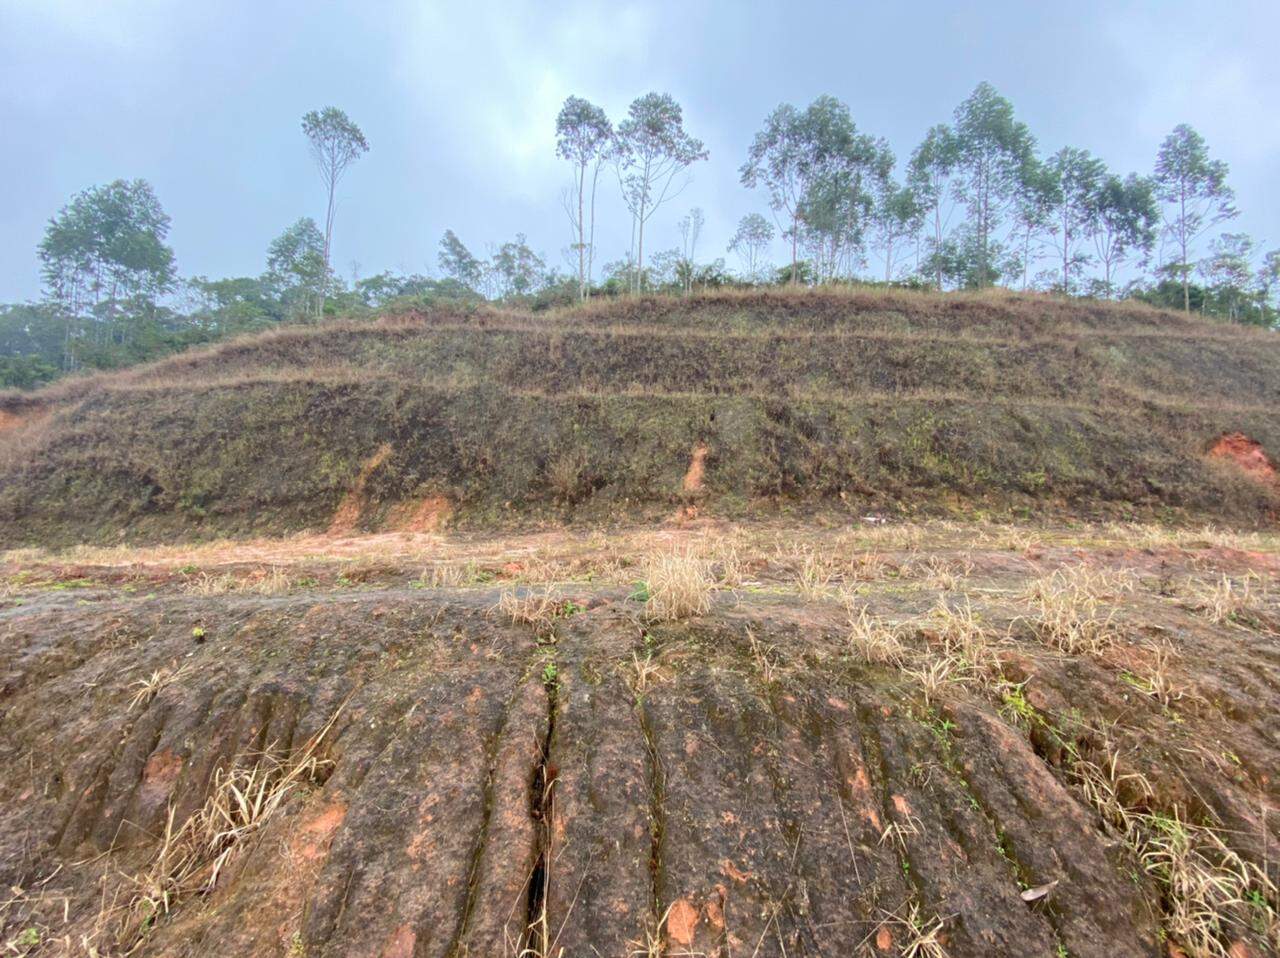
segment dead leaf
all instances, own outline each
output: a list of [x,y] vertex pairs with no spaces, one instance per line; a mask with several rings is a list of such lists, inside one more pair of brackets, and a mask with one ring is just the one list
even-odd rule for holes
[[1025,902],[1033,902],[1041,899],[1047,896],[1052,889],[1060,882],[1056,879],[1053,881],[1021,891],[1020,897]]

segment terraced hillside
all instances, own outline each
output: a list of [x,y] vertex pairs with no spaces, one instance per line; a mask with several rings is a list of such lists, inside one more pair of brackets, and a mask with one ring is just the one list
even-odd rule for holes
[[[449,311],[275,331],[116,374],[66,381],[40,392],[0,397],[0,537],[12,543],[258,534],[316,530],[430,529],[445,520],[462,527],[567,518],[614,519],[705,513],[733,516],[779,507],[1028,512],[1048,508],[1095,515],[1197,513],[1252,523],[1269,521],[1279,500],[1269,457],[1280,445],[1280,337],[1143,308],[1067,303],[1036,297],[782,291],[604,303],[553,315]],[[1253,473],[1211,453],[1226,434],[1262,463]]]

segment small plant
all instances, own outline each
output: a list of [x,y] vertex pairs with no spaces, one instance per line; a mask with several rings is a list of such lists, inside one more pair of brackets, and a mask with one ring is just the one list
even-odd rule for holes
[[542,673],[542,681],[544,685],[549,688],[558,687],[558,669],[556,661],[552,660],[545,663]]
[[796,580],[798,590],[803,597],[810,600],[820,599],[828,594],[835,572],[832,562],[811,549],[802,550],[801,561]]

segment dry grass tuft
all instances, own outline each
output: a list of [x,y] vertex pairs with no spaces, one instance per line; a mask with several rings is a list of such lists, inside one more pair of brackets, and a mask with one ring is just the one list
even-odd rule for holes
[[511,620],[512,624],[523,624],[531,626],[540,633],[549,630],[557,618],[564,616],[571,606],[571,602],[554,586],[549,586],[541,591],[526,591],[522,593],[512,589],[505,590],[500,596],[499,602],[493,609]]
[[710,561],[688,553],[672,552],[653,555],[647,558],[642,566],[643,579],[636,596],[644,599],[646,617],[655,620],[674,620],[688,616],[705,614],[711,608],[711,597],[717,585]]
[[811,600],[820,599],[830,594],[831,585],[837,574],[836,564],[831,557],[823,555],[813,549],[805,548],[799,552],[799,567],[796,574],[796,585],[799,592],[804,598]]
[[1280,892],[1263,869],[1233,852],[1216,829],[1186,821],[1176,806],[1169,815],[1148,810],[1154,793],[1148,781],[1140,774],[1120,772],[1118,752],[1105,743],[1100,761],[1085,759],[1076,748],[1071,749],[1070,772],[1081,792],[1132,849],[1148,874],[1156,880],[1162,895],[1163,926],[1170,939],[1197,958],[1237,958],[1237,943],[1255,936],[1274,949],[1280,946]]
[[163,688],[187,674],[193,669],[190,663],[185,663],[179,667],[175,664],[154,670],[150,676],[136,681],[130,686],[136,690],[126,708],[129,712],[147,705],[158,695]]
[[859,658],[871,664],[902,666],[908,659],[910,651],[903,641],[900,630],[883,624],[870,616],[865,605],[856,611],[850,606],[848,612],[848,643],[852,652]]
[[249,764],[238,764],[216,771],[211,791],[203,806],[180,826],[175,821],[175,808],[171,805],[161,843],[148,869],[129,879],[129,900],[124,906],[109,908],[121,915],[115,941],[126,954],[136,947],[156,920],[170,912],[180,900],[213,891],[219,877],[250,837],[256,834],[272,820],[288,798],[298,788],[319,784],[319,770],[331,763],[320,757],[320,748],[343,710],[341,706],[318,733],[295,755],[283,760],[266,754]]
[[1115,609],[1107,607],[1106,600],[1115,600],[1121,593],[1133,591],[1135,578],[1129,573],[1116,573],[1081,565],[1062,567],[1047,575],[1033,581],[1028,588],[1026,597],[1036,609],[1034,615],[1028,619],[1034,632],[1044,641],[1065,653],[1099,655],[1113,645],[1120,634],[1114,624]]
[[1256,578],[1252,573],[1236,580],[1224,574],[1219,580],[1201,591],[1197,597],[1197,609],[1213,623],[1218,624],[1235,621],[1241,616],[1252,610],[1256,601],[1253,585]]

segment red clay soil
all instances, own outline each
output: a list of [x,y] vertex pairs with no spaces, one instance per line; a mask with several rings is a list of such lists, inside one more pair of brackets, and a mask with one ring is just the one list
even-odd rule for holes
[[1223,434],[1209,450],[1209,457],[1231,461],[1247,474],[1262,483],[1275,484],[1280,481],[1277,477],[1277,469],[1260,443],[1239,432]]
[[[539,631],[496,614],[497,591],[366,588],[272,596],[197,596],[91,587],[28,593],[0,604],[0,804],[0,887],[21,889],[0,912],[0,943],[29,942],[18,954],[69,954],[59,942],[87,938],[101,955],[241,955],[325,958],[686,955],[887,956],[907,953],[917,932],[936,926],[949,958],[1156,958],[1164,954],[1162,889],[1073,783],[1068,750],[1097,759],[1101,728],[1118,750],[1123,771],[1151,782],[1146,808],[1215,822],[1241,856],[1274,874],[1280,840],[1280,746],[1273,732],[1280,696],[1275,604],[1221,626],[1163,596],[1163,578],[1124,599],[1125,640],[1104,658],[1062,655],[1016,628],[1002,646],[1003,670],[1024,703],[1015,712],[964,684],[926,698],[910,674],[851,658],[842,607],[776,596],[720,593],[710,614],[668,626],[644,622],[625,588],[569,587],[578,611]],[[317,767],[297,781],[278,812],[236,850],[211,887],[174,892],[167,914],[139,913],[134,880],[155,864],[170,813],[179,824],[205,803],[224,768],[272,757],[289,764],[328,726]],[[1176,699],[1164,707],[1125,678],[1148,674],[1155,637],[1173,647]],[[1260,957],[1272,946],[1245,924],[1224,933],[1224,947]],[[895,588],[866,594],[880,615],[911,601],[895,578]],[[1023,587],[1000,572],[973,594],[979,604]],[[1023,891],[1053,884],[1045,899],[1026,900]],[[144,682],[168,674],[148,697]]]

